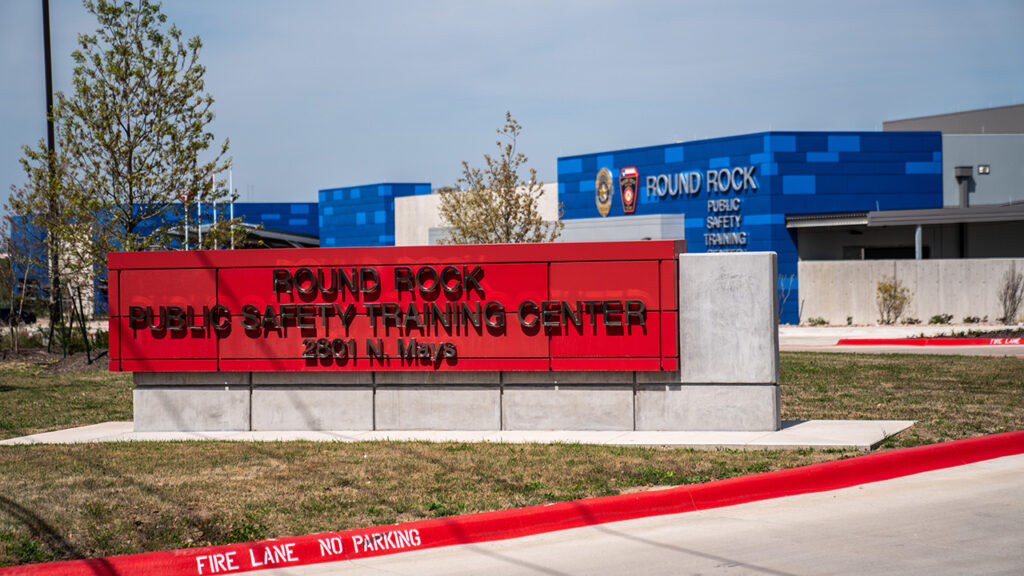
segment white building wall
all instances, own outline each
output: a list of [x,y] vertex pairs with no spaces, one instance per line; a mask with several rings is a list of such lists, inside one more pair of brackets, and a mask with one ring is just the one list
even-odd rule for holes
[[442,226],[438,210],[440,199],[438,194],[433,193],[429,195],[408,196],[395,199],[395,246],[415,246],[430,245],[429,234],[430,228]]
[[[439,211],[440,195],[435,194],[403,197],[395,199],[395,246],[418,246],[435,244],[438,239],[443,236],[443,229]],[[542,186],[538,204],[538,210],[545,221],[554,221],[559,218],[558,193],[557,183],[549,183]],[[431,235],[431,228],[436,229]]]

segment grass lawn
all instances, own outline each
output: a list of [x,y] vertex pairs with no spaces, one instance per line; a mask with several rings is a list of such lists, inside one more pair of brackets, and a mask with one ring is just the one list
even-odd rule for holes
[[[285,536],[621,493],[797,466],[854,455],[843,451],[699,451],[670,448],[630,448],[575,445],[432,444],[424,443],[243,443],[211,442],[0,447],[0,566],[33,562],[130,553]],[[1024,428],[1024,359],[935,356],[897,356],[787,353],[782,355],[782,395],[784,419],[840,418],[913,419],[920,423],[885,444],[886,449]],[[5,437],[103,421],[131,419],[130,381],[126,375],[95,372],[48,374],[28,364],[0,364],[0,436]]]

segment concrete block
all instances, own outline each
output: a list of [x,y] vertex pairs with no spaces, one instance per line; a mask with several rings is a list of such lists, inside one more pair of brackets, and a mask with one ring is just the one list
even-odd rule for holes
[[134,431],[139,432],[162,431],[246,431],[250,429],[250,387],[220,386],[216,387],[198,386],[183,387],[142,387],[133,390],[134,415]]
[[151,386],[245,386],[249,384],[250,372],[133,372],[133,382],[136,387]]
[[355,386],[310,388],[306,387],[280,386],[276,387],[255,387],[252,392],[252,430],[373,430],[373,388]]
[[638,386],[636,401],[636,431],[773,431],[781,429],[779,387],[775,385],[684,385],[675,384],[659,386]]
[[645,384],[669,384],[673,383],[678,384],[681,380],[681,374],[677,371],[640,371],[635,373],[635,380],[638,385]]
[[498,430],[501,422],[501,394],[498,386],[478,386],[466,385],[444,386],[423,386],[407,384],[398,386],[377,386],[374,406],[376,430]]
[[633,387],[617,385],[597,386],[574,385],[564,386],[518,386],[505,386],[502,401],[502,424],[504,430],[633,430]]
[[515,384],[538,384],[555,385],[578,384],[621,384],[632,385],[634,372],[588,371],[550,371],[546,372],[503,372],[501,382],[506,385]]
[[369,386],[373,384],[373,373],[369,372],[252,372],[252,385],[257,386],[335,386],[358,385]]
[[895,276],[911,293],[911,300],[903,318],[916,318],[925,323],[932,315],[951,314],[955,323],[967,316],[989,317],[992,321],[1002,314],[997,295],[1002,284],[1003,275],[1011,268],[1023,269],[1024,259],[991,258],[985,259],[881,260],[875,261],[813,262],[799,262],[800,298],[804,306],[803,318],[822,317],[835,324],[844,323],[846,316],[852,316],[854,324],[873,324],[880,320],[875,298],[877,282]]
[[680,374],[682,383],[776,383],[778,379],[778,340],[777,261],[775,253],[684,254],[680,256],[679,300],[680,304]]
[[490,385],[497,386],[499,382],[499,372],[495,371],[491,372],[474,371],[458,372],[408,372],[396,371],[394,372],[375,372],[375,382],[379,385],[433,385],[431,386],[458,384],[481,385]]

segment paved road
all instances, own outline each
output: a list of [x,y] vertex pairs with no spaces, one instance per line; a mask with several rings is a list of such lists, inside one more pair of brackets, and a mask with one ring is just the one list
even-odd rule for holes
[[1024,454],[826,493],[770,500],[709,511],[622,522],[498,542],[435,549],[377,558],[255,574],[427,575],[476,574],[729,574],[1024,574]]

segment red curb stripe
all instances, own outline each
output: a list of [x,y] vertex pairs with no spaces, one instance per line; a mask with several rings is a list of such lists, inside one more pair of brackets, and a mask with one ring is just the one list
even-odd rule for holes
[[932,445],[890,451],[801,467],[676,488],[438,519],[246,543],[25,566],[0,569],[0,575],[63,575],[76,576],[121,575],[202,576],[323,563],[391,554],[420,549],[516,538],[535,534],[618,521],[708,509],[794,495],[834,490],[913,474],[1024,453],[1024,430]]
[[1024,345],[1024,338],[918,338],[896,339],[857,338],[851,339],[841,339],[837,342],[836,346],[966,346],[983,345],[987,346],[994,345]]

